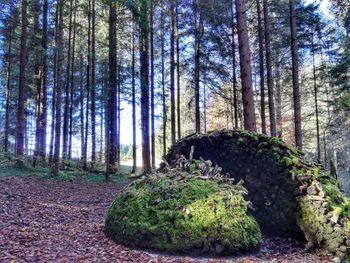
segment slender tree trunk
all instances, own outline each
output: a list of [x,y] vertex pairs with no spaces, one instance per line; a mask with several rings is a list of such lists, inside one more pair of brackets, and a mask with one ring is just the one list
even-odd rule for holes
[[56,3],[55,18],[55,48],[54,52],[53,79],[53,85],[52,102],[52,106],[51,127],[50,141],[49,158],[49,163],[51,164],[53,163],[54,149],[54,143],[55,133],[54,135],[55,129],[55,118],[56,100],[57,80],[57,54],[58,34],[58,16],[59,10],[58,3]]
[[282,93],[281,78],[280,65],[278,61],[276,64],[276,77],[275,75],[276,81],[276,120],[277,134],[275,134],[279,137],[282,137],[283,124],[282,107]]
[[265,83],[264,62],[264,35],[262,23],[261,13],[261,9],[260,0],[256,0],[257,5],[258,23],[259,53],[259,65],[260,85],[260,91],[261,111],[261,123],[262,133],[266,135],[266,123],[265,102]]
[[121,119],[121,63],[119,60],[119,63],[117,67],[118,71],[117,76],[118,76],[117,89],[117,136],[116,134],[117,140],[117,149],[116,153],[117,159],[117,165],[120,166],[121,157],[120,154],[121,150],[120,152],[121,145],[120,136],[121,127],[120,129]]
[[236,11],[238,31],[240,61],[242,88],[243,111],[244,119],[244,129],[255,132],[256,130],[255,110],[254,105],[254,96],[252,88],[252,81],[251,60],[251,56],[249,44],[249,38],[247,28],[247,23],[246,10],[247,12],[246,4],[246,0],[236,0],[235,3],[236,7]]
[[182,139],[181,138],[181,100],[180,87],[181,89],[180,82],[181,79],[180,74],[180,38],[179,19],[179,10],[178,12],[179,6],[179,0],[176,0],[176,7],[175,11],[176,21],[176,53],[177,59],[176,57],[177,65],[176,63],[177,77],[177,126],[178,140]]
[[132,174],[136,173],[137,158],[136,129],[136,97],[135,72],[135,34],[136,32],[135,23],[133,20],[132,41],[132,112],[133,140],[133,163]]
[[58,13],[59,20],[58,24],[57,49],[57,74],[56,101],[55,120],[56,118],[55,125],[55,139],[54,156],[53,160],[52,173],[54,176],[58,176],[60,163],[60,148],[61,126],[61,107],[63,79],[62,65],[64,60],[63,53],[63,32],[64,24],[63,26],[64,0],[58,0],[58,5],[59,15]]
[[162,97],[163,125],[163,156],[167,155],[166,154],[167,146],[167,114],[166,101],[165,80],[165,45],[164,36],[165,32],[164,27],[164,6],[162,6],[161,13],[161,77],[162,93]]
[[115,164],[116,158],[115,154],[116,144],[116,138],[115,136],[116,132],[115,128],[116,116],[116,99],[117,77],[117,65],[116,42],[116,22],[117,18],[115,6],[110,2],[109,23],[109,86],[107,94],[107,122],[106,129],[107,127],[106,140],[107,159],[106,176],[106,180],[109,181],[109,176],[115,172]]
[[27,14],[27,0],[22,0],[22,15],[21,19],[22,23],[21,28],[20,53],[20,61],[19,84],[18,102],[17,115],[17,123],[16,132],[17,130],[16,139],[16,153],[18,160],[18,165],[23,165],[24,144],[25,122],[25,104],[26,98],[25,100],[26,85],[25,80],[26,82],[26,75],[27,53],[27,29],[28,25]]
[[76,39],[76,20],[77,4],[77,0],[75,0],[74,6],[73,25],[73,39],[72,50],[73,48],[72,55],[72,59],[71,66],[72,68],[70,78],[71,87],[70,92],[70,99],[69,120],[69,140],[68,157],[70,161],[72,158],[72,150],[73,144],[72,146],[73,128],[73,124],[74,96],[75,88],[74,81],[75,63],[75,59]]
[[200,1],[199,0],[195,0],[194,4],[195,16],[195,119],[196,133],[200,133],[201,131],[200,114],[200,66],[201,46],[201,38],[203,34],[203,27],[202,16],[199,5],[200,5]]
[[176,139],[176,131],[175,100],[175,15],[174,11],[175,7],[175,0],[171,0],[170,3],[170,99],[171,121],[171,143],[175,145]]
[[150,155],[150,150],[149,111],[149,39],[148,35],[149,33],[148,24],[149,26],[148,17],[148,0],[140,0],[140,29],[140,48],[141,82],[141,119],[142,141],[142,148],[143,168],[144,172],[148,172],[151,168]]
[[70,99],[70,89],[71,82],[70,84],[71,68],[71,50],[72,34],[72,30],[73,20],[72,22],[73,14],[73,0],[70,0],[69,22],[68,44],[67,64],[66,71],[66,75],[65,96],[64,117],[63,128],[63,148],[62,150],[63,160],[67,160],[68,158],[68,153],[69,133],[69,121]]
[[302,139],[301,116],[301,107],[300,98],[299,75],[299,63],[297,43],[296,15],[295,0],[289,0],[290,12],[291,39],[292,66],[293,91],[294,116],[295,136],[295,141],[296,147],[300,150],[302,150]]
[[88,145],[89,125],[89,107],[90,97],[91,77],[90,75],[91,71],[91,0],[89,0],[88,3],[88,44],[87,59],[86,80],[86,103],[85,112],[86,110],[85,118],[85,122],[84,151],[82,155],[82,159],[83,169],[87,171],[87,151]]
[[36,167],[37,165],[39,153],[41,138],[40,140],[41,134],[40,135],[41,129],[40,117],[42,109],[42,93],[41,88],[42,62],[42,58],[41,45],[40,38],[41,32],[39,24],[40,14],[41,9],[39,0],[32,1],[33,25],[33,33],[34,31],[33,41],[35,57],[34,59],[35,63],[34,68],[34,73],[36,88],[36,105],[35,124],[36,122],[35,131],[35,146],[33,158],[33,166]]
[[314,34],[312,34],[312,54],[313,70],[313,74],[314,94],[315,109],[316,121],[316,127],[317,147],[317,155],[318,161],[321,161],[321,151],[320,132],[319,116],[318,99],[318,93],[317,78],[316,73],[315,50],[316,48],[314,42]]
[[270,130],[271,136],[276,136],[276,119],[275,115],[274,94],[273,80],[272,71],[272,63],[271,46],[271,42],[270,21],[268,7],[268,0],[263,0],[263,4],[265,31],[265,39],[266,61],[267,78],[268,94],[269,113],[270,125]]
[[9,151],[9,141],[10,121],[10,115],[11,105],[10,107],[11,101],[10,103],[11,97],[11,87],[12,67],[12,47],[13,29],[11,24],[8,49],[7,56],[7,61],[6,80],[7,78],[6,85],[6,103],[5,122],[4,143],[4,151],[7,152]]
[[85,134],[84,115],[84,64],[83,53],[81,50],[80,59],[80,68],[79,73],[80,71],[80,125],[81,143],[81,155],[83,156],[84,151],[85,139]]
[[235,27],[234,8],[234,3],[232,0],[231,5],[232,3],[231,10],[231,18],[232,24],[231,28],[232,40],[232,69],[233,97],[234,118],[234,128],[238,129],[238,107],[237,88],[237,84],[236,65],[236,52],[235,33]]
[[92,143],[91,156],[92,168],[93,170],[95,165],[96,159],[96,50],[95,45],[96,47],[95,34],[95,19],[96,21],[95,14],[95,0],[92,0],[92,41],[91,45],[92,45],[91,55],[92,59],[91,64],[92,65],[91,72],[91,137]]

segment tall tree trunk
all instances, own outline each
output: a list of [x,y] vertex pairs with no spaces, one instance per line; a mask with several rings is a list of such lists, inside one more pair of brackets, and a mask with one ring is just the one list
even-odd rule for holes
[[242,89],[243,111],[244,119],[244,129],[251,131],[256,131],[256,121],[255,117],[254,96],[252,88],[252,81],[251,60],[251,56],[249,44],[249,39],[247,27],[247,20],[246,13],[247,9],[246,4],[246,0],[235,0],[238,31],[239,48],[240,62],[241,73]]
[[141,119],[142,141],[142,148],[143,168],[144,172],[148,172],[151,168],[150,155],[150,150],[149,111],[149,39],[148,35],[149,33],[148,24],[149,26],[148,17],[148,0],[140,0],[140,29],[140,48],[141,82]]
[[91,156],[92,168],[93,170],[95,165],[96,159],[96,50],[95,45],[96,47],[95,38],[95,19],[96,21],[95,14],[95,0],[92,0],[92,38],[91,61],[92,68],[91,69],[91,137],[92,143]]
[[62,0],[58,0],[58,5],[59,15],[58,13],[59,20],[58,25],[57,48],[57,74],[56,101],[55,120],[56,118],[55,125],[55,139],[54,156],[53,160],[52,173],[54,176],[58,176],[59,172],[60,160],[60,148],[61,126],[61,107],[63,79],[62,65],[64,60],[63,53],[63,30],[64,26],[63,21],[64,21],[63,17],[64,1]]
[[155,116],[155,107],[154,96],[155,98],[154,89],[154,1],[150,0],[150,54],[151,72],[151,76],[150,74],[151,80],[151,162],[152,168],[155,168]]
[[272,71],[272,63],[271,46],[271,42],[270,21],[268,7],[268,0],[263,0],[263,4],[265,31],[265,39],[266,61],[267,78],[268,94],[269,113],[270,125],[270,130],[271,136],[276,136],[276,119],[275,115],[274,94],[273,80]]
[[237,88],[237,84],[236,65],[236,52],[235,33],[235,27],[234,8],[234,3],[232,0],[231,5],[231,19],[232,23],[231,27],[232,41],[232,77],[233,99],[234,117],[234,128],[238,128],[238,107]]
[[91,0],[89,0],[88,3],[88,42],[87,59],[86,80],[86,103],[85,112],[86,110],[85,117],[85,122],[84,151],[82,155],[82,159],[83,169],[87,171],[87,150],[88,146],[89,124],[89,104],[90,98],[91,76],[90,77],[91,70]]
[[164,27],[164,7],[162,4],[161,15],[161,75],[162,95],[162,111],[163,117],[162,115],[163,123],[163,156],[167,155],[166,154],[167,146],[167,114],[166,101],[165,80],[165,45],[164,36],[165,32]]
[[296,147],[300,150],[302,150],[302,138],[301,117],[301,107],[300,98],[299,75],[299,63],[297,43],[297,38],[296,17],[296,13],[295,0],[289,0],[290,12],[291,41],[292,65],[293,92],[294,115],[295,137],[295,141]]
[[181,105],[180,82],[181,78],[180,77],[180,38],[179,19],[179,13],[178,8],[179,10],[179,0],[176,0],[175,16],[176,18],[176,57],[177,65],[176,63],[177,77],[177,128],[178,140],[182,139],[181,138]]
[[313,70],[313,74],[314,94],[315,109],[316,121],[316,128],[317,148],[317,155],[318,161],[321,161],[321,151],[320,132],[319,116],[318,97],[318,88],[317,84],[316,67],[315,57],[316,47],[314,41],[314,32],[312,35],[312,54]]
[[70,88],[71,82],[70,84],[71,68],[71,48],[72,36],[72,32],[73,4],[73,0],[70,0],[69,22],[68,44],[67,64],[66,71],[65,97],[64,115],[63,130],[63,143],[62,154],[63,160],[67,160],[68,156],[68,152],[69,132],[69,120],[70,98]]
[[84,114],[84,66],[83,51],[81,51],[80,56],[80,71],[79,69],[80,75],[80,124],[81,144],[81,155],[83,156],[84,151],[85,139],[85,133]]
[[72,60],[71,64],[72,70],[71,68],[70,83],[71,83],[70,88],[71,86],[70,93],[70,99],[69,120],[69,140],[68,157],[70,161],[72,158],[72,150],[73,144],[72,146],[73,128],[73,124],[74,96],[75,88],[74,81],[75,63],[75,59],[76,39],[76,27],[77,29],[76,22],[77,4],[77,0],[75,0],[74,3],[73,27],[73,39],[72,50],[73,48],[72,55]]
[[261,111],[261,123],[262,133],[266,135],[266,123],[265,102],[265,83],[264,62],[264,46],[263,41],[264,43],[264,38],[261,14],[261,9],[260,0],[256,0],[257,7],[258,21],[258,28],[259,48],[259,66],[260,86],[260,91]]
[[46,150],[47,128],[47,113],[48,109],[47,102],[47,73],[48,69],[47,62],[48,40],[48,0],[44,0],[43,9],[42,33],[42,47],[43,51],[42,64],[41,85],[42,97],[42,111],[40,112],[40,116],[39,121],[41,130],[40,131],[41,136],[40,137],[41,143],[40,141],[39,155],[43,164],[46,160]]
[[174,11],[175,7],[175,0],[171,0],[170,3],[170,99],[171,121],[171,143],[175,145],[176,139],[176,126],[175,105],[175,15]]
[[41,89],[42,61],[42,53],[40,39],[41,32],[39,24],[40,14],[41,9],[39,0],[32,1],[33,25],[33,33],[34,31],[33,41],[35,57],[34,60],[34,74],[36,89],[36,110],[35,119],[36,117],[35,124],[36,122],[35,131],[35,146],[33,158],[33,166],[36,167],[38,160],[41,138],[40,140],[41,134],[40,135],[41,129],[40,117],[42,109],[42,93]]
[[49,158],[49,163],[51,164],[53,163],[54,149],[54,143],[55,133],[54,135],[55,129],[55,118],[56,100],[57,80],[57,54],[58,34],[58,22],[59,18],[58,17],[59,11],[58,2],[56,3],[55,18],[55,37],[54,35],[55,40],[55,44],[53,70],[53,82],[52,103],[52,107],[51,112],[52,110],[51,123],[50,141]]
[[13,31],[13,27],[11,24],[8,46],[7,59],[6,80],[6,103],[5,122],[4,143],[4,151],[7,152],[9,151],[9,139],[10,123],[10,119],[11,101],[10,103],[11,97],[11,87],[12,67],[12,45]]
[[121,150],[120,152],[121,146],[120,135],[121,127],[120,129],[121,119],[121,61],[119,61],[117,68],[118,69],[117,78],[118,82],[117,80],[117,132],[116,136],[117,140],[117,152],[116,150],[117,163],[118,167],[120,166],[121,156],[120,157]]
[[136,173],[137,157],[137,153],[136,134],[136,97],[135,72],[135,34],[136,32],[135,23],[133,20],[132,41],[132,117],[133,137],[133,163],[132,174]]
[[21,15],[22,13],[21,22],[22,22],[21,29],[20,52],[20,61],[19,84],[18,102],[17,115],[17,123],[16,132],[17,130],[16,139],[16,153],[18,160],[18,164],[21,165],[23,164],[24,144],[25,122],[25,106],[26,78],[27,51],[27,29],[28,25],[27,14],[27,0],[22,0],[22,10]]
[[202,16],[200,8],[200,2],[199,0],[195,0],[194,4],[195,20],[195,119],[196,133],[200,133],[201,131],[200,114],[200,66],[201,46],[201,40],[203,33],[203,25]]
[[277,134],[275,134],[279,137],[282,137],[283,124],[282,107],[282,94],[281,77],[281,73],[280,64],[278,60],[276,63],[276,77],[275,75],[276,83],[276,120]]
[[107,153],[106,170],[106,180],[108,181],[111,174],[115,172],[115,164],[116,158],[115,154],[116,144],[116,136],[115,138],[116,130],[116,124],[115,126],[116,118],[116,99],[117,77],[117,65],[116,42],[116,19],[117,21],[116,9],[112,2],[110,4],[109,19],[109,86],[107,94],[107,119],[106,130],[107,128],[106,137],[106,149]]

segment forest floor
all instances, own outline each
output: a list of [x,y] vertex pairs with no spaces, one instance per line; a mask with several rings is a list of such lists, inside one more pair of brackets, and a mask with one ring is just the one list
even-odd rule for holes
[[81,178],[72,182],[59,180],[38,178],[38,176],[14,176],[9,177],[0,175],[0,262],[243,262],[247,263],[258,262],[300,262],[304,263],[329,262],[329,258],[322,257],[318,252],[306,253],[304,249],[304,245],[291,240],[264,238],[260,251],[254,254],[244,255],[232,258],[198,258],[156,254],[130,249],[116,244],[105,236],[103,229],[105,215],[117,192],[125,186],[127,182],[123,181],[111,183],[89,182]]

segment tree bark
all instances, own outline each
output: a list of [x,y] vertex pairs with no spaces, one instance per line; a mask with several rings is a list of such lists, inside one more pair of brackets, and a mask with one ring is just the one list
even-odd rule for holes
[[171,143],[175,145],[176,139],[176,126],[175,105],[175,15],[174,11],[175,7],[175,0],[171,0],[170,3],[170,99],[171,121]]
[[81,50],[80,57],[80,71],[79,69],[80,75],[80,125],[81,143],[81,155],[83,155],[84,151],[85,138],[85,134],[84,115],[84,64],[83,53]]
[[91,46],[92,44],[91,55],[91,66],[92,64],[91,73],[91,138],[92,142],[91,157],[91,164],[93,170],[95,165],[96,159],[96,56],[95,23],[96,18],[95,11],[95,0],[92,0],[92,41]]
[[6,103],[5,122],[4,143],[4,152],[8,152],[9,150],[9,141],[10,123],[10,119],[11,101],[10,103],[11,97],[11,87],[12,67],[12,47],[13,31],[13,26],[11,23],[10,28],[10,33],[8,43],[7,61],[6,78]]
[[232,77],[233,99],[234,117],[234,128],[238,129],[238,112],[237,83],[236,64],[236,52],[235,33],[235,27],[234,8],[234,0],[230,3],[232,4],[231,9],[231,19],[232,23],[231,27],[232,41]]
[[133,137],[133,161],[132,174],[136,173],[137,158],[136,129],[136,97],[135,72],[135,34],[136,32],[135,23],[133,20],[132,41],[132,117]]
[[180,38],[179,19],[179,10],[178,12],[179,6],[179,0],[176,0],[175,14],[176,24],[176,57],[177,65],[176,63],[177,77],[177,128],[178,140],[182,139],[181,138],[181,98],[180,87],[181,89],[180,82],[181,79],[180,74]]
[[155,150],[155,114],[154,95],[155,97],[154,90],[154,20],[154,1],[150,0],[150,48],[151,56],[150,60],[151,64],[151,156],[152,168],[155,168],[155,155],[156,157]]
[[167,146],[167,114],[166,101],[165,80],[165,45],[164,36],[165,32],[164,27],[164,6],[162,6],[161,13],[161,76],[162,94],[162,98],[163,126],[163,156],[167,155],[166,154]]
[[27,0],[22,0],[22,10],[21,15],[22,13],[21,22],[22,22],[21,29],[20,52],[20,61],[19,84],[18,102],[17,115],[17,123],[16,132],[17,130],[16,139],[16,153],[18,160],[18,164],[21,165],[23,164],[24,144],[25,122],[25,104],[26,98],[25,100],[26,85],[25,80],[26,82],[26,75],[27,53],[27,29],[28,25],[27,14]]
[[272,67],[271,43],[270,21],[268,7],[268,0],[263,0],[264,21],[265,29],[265,39],[266,61],[267,80],[268,92],[268,96],[269,112],[270,126],[270,130],[271,136],[276,136],[276,118],[274,100],[274,88],[273,84]]
[[238,32],[240,63],[241,74],[242,88],[243,111],[244,119],[244,129],[255,132],[256,130],[255,110],[254,105],[254,96],[252,88],[252,81],[251,60],[251,56],[249,44],[249,38],[248,34],[247,25],[246,10],[247,12],[246,4],[246,0],[236,0],[235,4],[236,6],[236,12]]
[[58,24],[57,49],[57,78],[56,97],[55,124],[55,137],[54,156],[53,160],[52,173],[54,176],[58,176],[59,172],[60,162],[60,148],[61,126],[61,107],[63,79],[62,65],[64,60],[63,53],[63,33],[64,23],[63,25],[64,1],[62,0],[58,0],[58,15],[59,19]]
[[150,155],[150,151],[149,110],[149,39],[148,35],[149,33],[148,24],[149,26],[148,17],[148,0],[140,0],[140,15],[139,19],[140,23],[140,48],[141,82],[141,119],[142,141],[142,148],[143,168],[144,172],[148,172],[151,168]]
[[261,9],[260,0],[256,0],[257,5],[258,23],[258,28],[259,48],[259,65],[260,85],[260,91],[261,111],[261,123],[262,133],[266,135],[266,123],[265,102],[265,83],[264,62],[264,38],[261,14]]
[[73,0],[70,0],[69,21],[68,46],[67,61],[66,74],[65,95],[64,115],[63,130],[63,140],[62,157],[64,161],[68,159],[68,153],[69,131],[69,119],[70,99],[70,88],[71,82],[70,84],[71,77],[70,79],[71,73],[71,51],[72,31],[72,27],[73,21],[72,23],[73,13]]
[[115,167],[116,155],[115,157],[116,149],[116,136],[115,138],[116,130],[116,124],[115,126],[116,118],[116,99],[117,77],[117,65],[116,42],[116,22],[117,18],[115,6],[110,2],[109,21],[109,86],[107,94],[107,122],[106,127],[107,131],[106,136],[106,148],[107,152],[106,171],[106,180],[109,181],[109,176],[115,172]]
[[291,39],[292,66],[293,91],[294,116],[295,136],[295,141],[296,147],[300,150],[302,150],[302,139],[301,116],[301,107],[300,98],[299,75],[299,63],[297,43],[297,38],[296,17],[296,13],[295,0],[289,0],[290,12],[290,17]]

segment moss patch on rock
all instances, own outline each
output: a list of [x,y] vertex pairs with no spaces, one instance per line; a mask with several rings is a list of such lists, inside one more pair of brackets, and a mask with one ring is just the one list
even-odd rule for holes
[[130,246],[175,252],[205,253],[214,254],[231,254],[241,251],[246,251],[257,247],[262,239],[259,227],[255,220],[249,213],[244,196],[245,189],[240,185],[226,184],[216,180],[209,180],[200,177],[197,170],[192,165],[193,173],[176,170],[165,173],[157,173],[138,180],[129,185],[122,193],[117,196],[108,213],[105,224],[105,230],[108,235],[117,242]]

